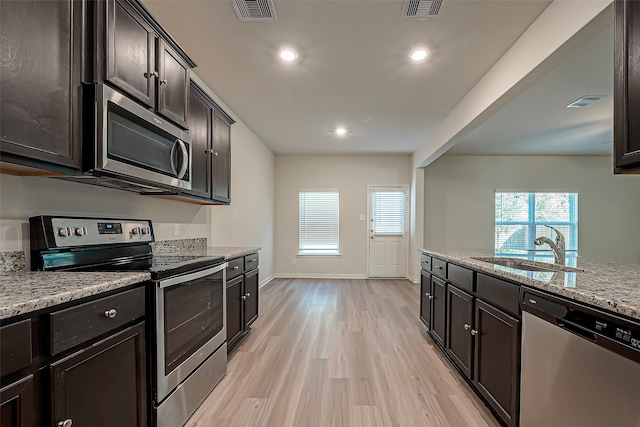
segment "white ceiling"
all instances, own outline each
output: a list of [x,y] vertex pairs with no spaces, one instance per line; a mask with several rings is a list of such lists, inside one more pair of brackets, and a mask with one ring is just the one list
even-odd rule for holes
[[[403,0],[312,0],[274,1],[278,23],[238,22],[230,0],[143,0],[144,4],[199,65],[195,71],[252,131],[276,153],[337,153],[412,152],[425,141],[440,122],[549,4],[551,0],[445,0],[439,16],[423,21],[401,20]],[[276,56],[282,46],[293,46],[300,55],[297,64],[282,64]],[[428,61],[418,64],[410,63],[408,55],[415,46],[425,46],[432,52]],[[349,129],[346,137],[338,138],[331,132],[338,125]]]
[[[465,155],[612,155],[613,103],[613,26],[610,26],[517,98],[453,146],[446,154]],[[565,108],[568,104],[586,95],[607,95],[597,102],[582,108]]]

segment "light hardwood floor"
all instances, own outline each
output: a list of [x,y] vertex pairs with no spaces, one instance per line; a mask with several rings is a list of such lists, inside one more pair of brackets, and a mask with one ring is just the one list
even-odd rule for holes
[[254,324],[251,332],[229,356],[228,373],[187,423],[188,427],[232,426],[313,427],[438,426],[451,427],[499,425],[486,408],[444,358],[426,333],[419,319],[419,285],[403,280],[276,279],[260,289],[260,317]]

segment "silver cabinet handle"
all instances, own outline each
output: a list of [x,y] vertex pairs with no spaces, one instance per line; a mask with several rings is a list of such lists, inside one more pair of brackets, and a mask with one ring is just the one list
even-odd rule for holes
[[430,293],[428,292],[424,295],[428,297],[430,296]]
[[241,298],[243,299],[241,300],[246,300],[247,298],[246,294],[245,296],[244,294]]
[[442,270],[443,270],[443,267],[439,266],[435,266],[435,269]]
[[464,324],[464,329],[466,330],[470,330],[470,328],[471,328],[469,324]]
[[252,295],[249,293],[247,293],[246,296],[248,298]]
[[147,78],[156,77],[160,76],[159,75],[158,71],[154,71],[150,73],[144,73],[144,76]]
[[167,84],[167,80],[165,79],[161,80],[160,81],[161,86],[163,84]]
[[72,427],[73,422],[72,421],[71,419],[66,419],[66,420],[58,422],[57,425],[59,427]]
[[111,309],[104,312],[105,317],[109,318],[111,319],[116,317],[117,313],[118,312],[114,309]]
[[471,334],[472,336],[476,336],[478,333],[478,331],[476,330],[471,330]]
[[254,263],[258,261],[256,259],[252,259],[247,262]]
[[433,300],[434,298],[434,296],[430,295],[428,297],[429,300]]
[[238,267],[237,265],[233,267],[233,270],[238,270],[239,269],[239,265]]

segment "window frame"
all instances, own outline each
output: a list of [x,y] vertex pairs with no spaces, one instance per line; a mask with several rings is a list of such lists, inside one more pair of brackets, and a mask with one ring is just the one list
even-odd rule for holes
[[[338,257],[341,255],[340,248],[340,190],[337,188],[298,188],[298,250],[296,256],[311,257]],[[300,224],[301,222],[300,198],[303,193],[337,193],[337,212],[336,210],[337,218],[337,248],[334,250],[327,250],[327,252],[323,252],[317,249],[302,249],[302,236]]]
[[[543,225],[548,225],[553,227],[560,226],[568,226],[572,235],[564,237],[569,241],[576,242],[576,249],[566,249],[567,259],[570,264],[575,264],[578,253],[578,191],[537,191],[515,190],[495,190],[494,193],[494,255],[498,257],[514,257],[521,258],[526,256],[526,259],[534,261],[537,258],[545,258],[554,259],[551,249],[547,250],[536,249],[532,240],[528,243],[528,247],[519,249],[527,254],[511,254],[498,252],[499,248],[496,247],[496,228],[500,226],[521,225],[528,228],[529,236],[536,236],[536,227]],[[535,194],[548,194],[550,193],[569,194],[569,221],[535,221]],[[525,193],[528,197],[528,221],[498,221],[495,219],[496,213],[496,195],[500,193]]]

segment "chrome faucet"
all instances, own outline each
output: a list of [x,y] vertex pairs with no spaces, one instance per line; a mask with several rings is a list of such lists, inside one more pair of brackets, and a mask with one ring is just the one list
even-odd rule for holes
[[563,235],[556,228],[546,225],[546,227],[550,228],[556,232],[556,237],[555,242],[550,239],[546,237],[539,237],[534,240],[533,243],[538,246],[545,244],[549,245],[554,253],[555,263],[561,265],[565,265],[565,239]]

